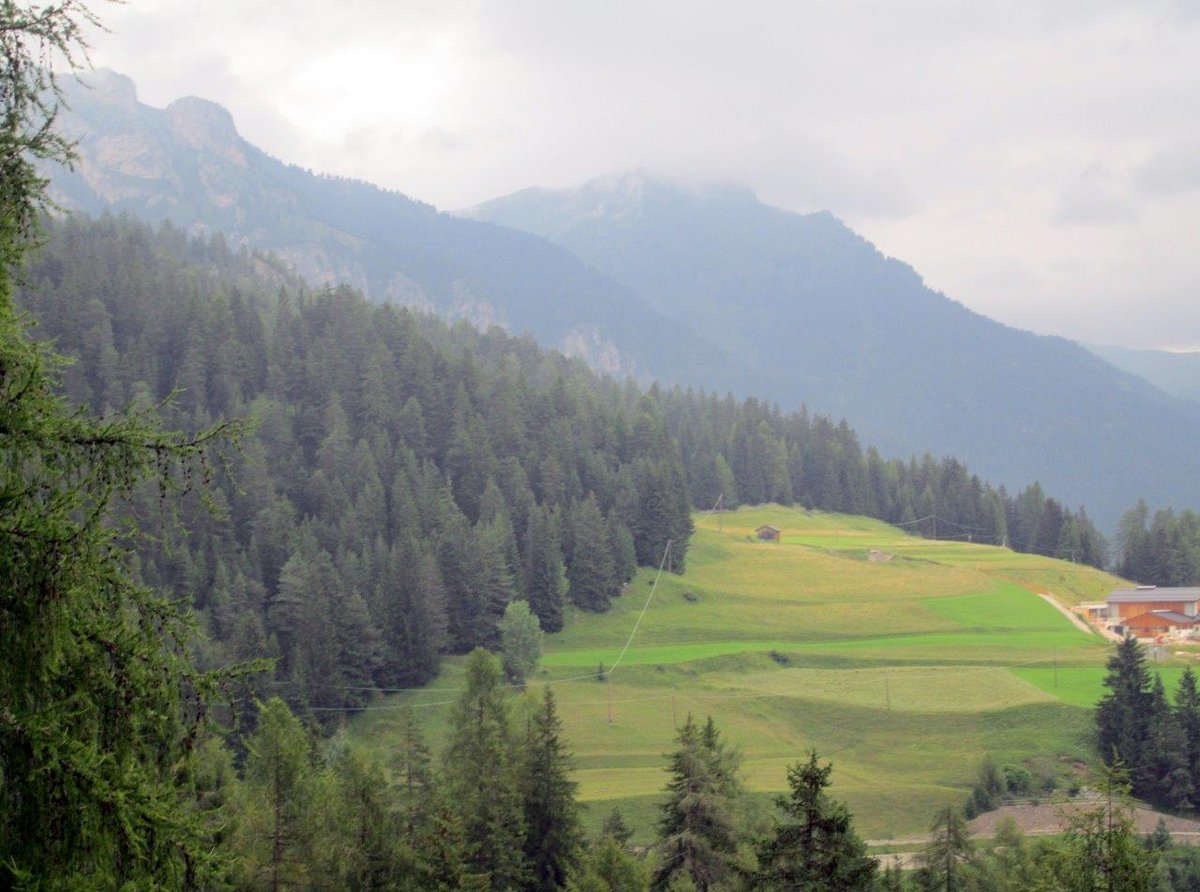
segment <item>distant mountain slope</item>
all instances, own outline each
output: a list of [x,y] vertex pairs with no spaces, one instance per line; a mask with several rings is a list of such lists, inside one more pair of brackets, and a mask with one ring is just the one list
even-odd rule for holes
[[1200,351],[1178,353],[1159,350],[1139,350],[1113,346],[1081,344],[1087,349],[1118,368],[1142,378],[1171,395],[1200,403]]
[[1035,335],[998,324],[927,288],[911,267],[885,256],[827,212],[800,216],[761,204],[750,191],[729,187],[693,191],[637,173],[599,180],[573,190],[529,189],[473,208],[471,216],[547,236],[632,288],[665,315],[688,320],[698,332],[756,369],[758,391],[791,406],[803,400],[811,407],[849,418],[868,443],[901,454],[928,450],[961,458],[990,479],[1017,487],[1037,478],[1072,504],[1084,504],[1110,529],[1119,513],[1141,496],[1156,504],[1200,505],[1200,422],[1195,408],[1108,364],[1068,340]]
[[311,282],[348,282],[375,300],[390,299],[487,324],[500,323],[516,333],[527,331],[541,342],[584,357],[602,370],[707,385],[745,384],[731,359],[709,364],[715,350],[685,326],[668,321],[611,278],[588,267],[562,248],[523,232],[442,214],[431,206],[362,182],[321,176],[273,159],[241,138],[225,108],[194,96],[181,99],[160,110],[139,103],[133,81],[109,70],[88,74],[86,87],[69,84],[70,112],[62,117],[63,128],[79,139],[79,161],[74,171],[53,170],[53,193],[62,207],[89,212],[128,212],[151,223],[166,218],[194,232],[223,232],[235,243],[277,252]]

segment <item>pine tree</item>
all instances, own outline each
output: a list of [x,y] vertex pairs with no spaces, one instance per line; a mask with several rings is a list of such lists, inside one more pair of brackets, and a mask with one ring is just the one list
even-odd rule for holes
[[1135,831],[1128,783],[1120,766],[1101,766],[1092,785],[1101,795],[1096,805],[1069,816],[1070,826],[1062,845],[1048,865],[1050,876],[1045,888],[1061,889],[1068,892],[1148,892],[1156,888],[1158,852],[1146,848]]
[[1147,722],[1147,734],[1139,774],[1152,802],[1176,809],[1188,809],[1194,794],[1192,775],[1187,763],[1187,744],[1185,736],[1176,719],[1176,714],[1167,700],[1161,676],[1156,674],[1151,689]]
[[575,795],[576,785],[570,778],[571,760],[561,738],[561,721],[558,717],[552,691],[548,685],[544,690],[542,700],[530,721],[523,750],[520,779],[525,826],[525,856],[531,872],[531,881],[526,888],[543,892],[565,887],[569,871],[577,863],[582,837]]
[[646,869],[641,861],[629,853],[612,837],[604,837],[584,854],[580,865],[573,873],[567,888],[571,892],[646,892],[650,887]]
[[617,587],[607,527],[594,495],[590,495],[587,499],[575,504],[571,511],[571,557],[567,572],[569,583],[568,593],[573,603],[586,610],[601,612],[608,609]]
[[326,817],[323,836],[319,843],[326,859],[325,882],[313,885],[347,889],[378,889],[395,888],[410,871],[407,864],[415,856],[406,847],[399,833],[394,793],[381,767],[367,762],[341,739],[335,737],[332,743],[325,794],[327,798],[321,805]]
[[758,868],[750,875],[755,888],[836,892],[840,890],[869,890],[873,887],[877,863],[867,855],[865,845],[853,830],[851,816],[845,806],[830,799],[826,791],[832,769],[831,765],[820,766],[814,750],[807,761],[788,768],[789,795],[776,797],[775,803],[788,820],[777,824],[772,835],[757,847]]

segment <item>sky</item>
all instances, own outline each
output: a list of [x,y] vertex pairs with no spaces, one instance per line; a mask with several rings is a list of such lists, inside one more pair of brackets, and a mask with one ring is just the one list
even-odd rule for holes
[[323,172],[361,178],[451,211],[530,186],[566,187],[634,168],[689,181],[734,181],[751,187],[768,204],[799,212],[829,209],[885,252],[912,265],[933,288],[988,316],[1022,328],[1100,344],[1200,350],[1200,0],[971,3],[952,0],[865,3],[845,0],[570,2],[539,0],[341,0],[134,0],[126,5],[92,4],[111,32],[93,36],[93,63],[132,76],[142,101],[160,108],[181,95],[202,95],[229,108],[243,137],[279,158]]

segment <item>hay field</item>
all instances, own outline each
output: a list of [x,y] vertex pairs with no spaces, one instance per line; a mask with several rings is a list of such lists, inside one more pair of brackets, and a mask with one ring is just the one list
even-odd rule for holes
[[[566,735],[576,756],[576,780],[593,826],[619,804],[643,840],[649,840],[675,729],[688,713],[713,717],[726,738],[741,748],[745,786],[762,799],[784,786],[786,767],[811,747],[834,762],[834,794],[847,801],[864,836],[882,838],[922,833],[937,806],[964,801],[979,760],[988,752],[1000,763],[1044,763],[1088,757],[1087,737],[1110,644],[1079,631],[1036,594],[1049,591],[1066,605],[1102,597],[1121,581],[1089,568],[971,543],[926,541],[875,520],[769,506],[699,518],[683,577],[642,570],[610,613],[598,616],[570,610],[564,632],[547,638],[543,664],[531,685],[554,684]],[[411,702],[435,745],[444,737],[446,716],[461,679],[460,661],[452,660],[428,691],[393,696],[352,722],[354,743],[384,753],[397,714],[389,708]],[[752,531],[765,522],[784,529],[782,543],[758,543]],[[626,654],[605,683],[593,677],[598,667],[612,668],[628,641]],[[872,548],[894,556],[884,563],[867,560]]]

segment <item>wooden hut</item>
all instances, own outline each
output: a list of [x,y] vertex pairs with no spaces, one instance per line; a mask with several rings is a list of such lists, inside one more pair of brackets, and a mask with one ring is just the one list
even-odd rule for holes
[[761,526],[755,531],[757,536],[760,541],[772,541],[777,542],[781,541],[782,530],[771,525],[766,524]]

